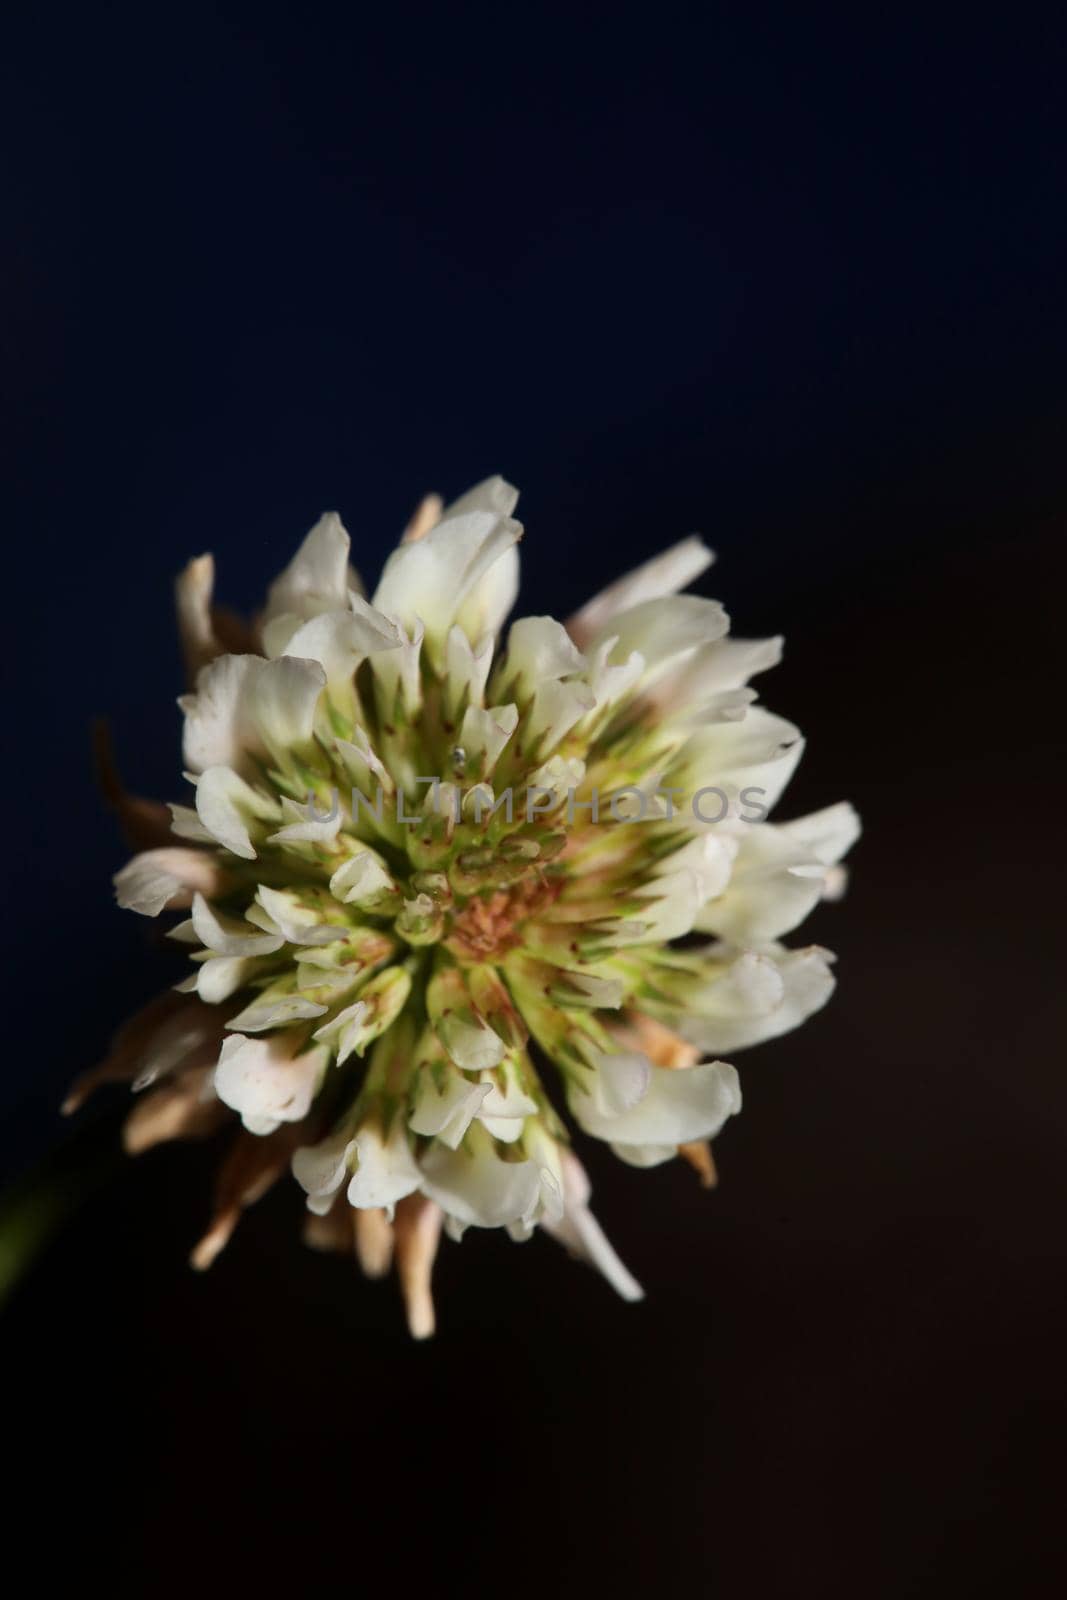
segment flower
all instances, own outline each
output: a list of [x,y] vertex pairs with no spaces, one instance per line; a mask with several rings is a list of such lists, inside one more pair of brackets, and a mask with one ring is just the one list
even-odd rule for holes
[[382,1276],[394,1256],[413,1334],[433,1332],[430,1275],[440,1233],[499,1226],[521,1241],[540,1227],[596,1266],[625,1299],[642,1295],[589,1211],[589,1181],[572,1150],[565,1116],[634,1167],[684,1157],[709,1185],[715,1178],[709,1143],[741,1105],[737,1071],[724,1057],[793,1028],[825,1003],[833,987],[829,952],[781,943],[821,897],[840,892],[842,858],[859,830],[847,803],[786,824],[766,820],[801,755],[799,731],[757,705],[748,679],[778,661],[780,642],[733,640],[718,602],[679,593],[713,558],[691,537],[604,590],[565,625],[548,616],[520,618],[499,638],[518,591],[516,490],[492,477],[444,510],[435,496],[422,503],[368,603],[349,563],[349,538],[336,514],[322,516],[275,583],[253,628],[212,608],[212,558],[193,560],[177,582],[178,620],[194,687],[184,699],[183,757],[194,803],[162,809],[126,796],[110,771],[105,787],[141,849],[115,879],[120,904],[146,916],[183,912],[169,936],[189,950],[190,975],[123,1028],[107,1061],[74,1087],[70,1109],[100,1080],[128,1080],[140,1097],[125,1131],[129,1150],[241,1122],[220,1173],[215,1215],[192,1260],[205,1267],[225,1244],[242,1211],[289,1167],[306,1196],[309,1243],[354,1250],[368,1276]]

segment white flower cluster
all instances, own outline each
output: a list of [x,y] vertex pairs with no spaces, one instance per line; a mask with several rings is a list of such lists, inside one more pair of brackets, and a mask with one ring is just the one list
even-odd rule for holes
[[[802,752],[798,730],[756,705],[749,678],[778,661],[780,641],[736,641],[717,602],[679,593],[712,559],[692,537],[604,590],[565,625],[548,617],[522,617],[497,641],[518,589],[516,490],[494,477],[444,510],[435,496],[423,502],[368,603],[349,563],[349,539],[336,514],[324,515],[273,586],[254,628],[212,609],[212,558],[194,560],[177,582],[178,613],[194,689],[184,700],[184,760],[195,803],[156,811],[146,801],[119,801],[144,846],[116,878],[120,904],[146,915],[185,910],[170,936],[190,948],[191,976],[126,1027],[108,1060],[76,1088],[71,1104],[99,1079],[131,1080],[141,1095],[126,1128],[129,1148],[211,1131],[235,1113],[243,1125],[222,1167],[215,1220],[193,1259],[203,1266],[221,1249],[241,1211],[289,1166],[306,1192],[311,1242],[351,1247],[372,1276],[396,1260],[413,1333],[433,1330],[430,1271],[441,1226],[456,1239],[469,1227],[504,1227],[521,1240],[539,1226],[597,1265],[625,1298],[641,1295],[588,1210],[589,1186],[559,1111],[639,1168],[682,1156],[713,1182],[709,1141],[741,1104],[736,1068],[720,1058],[798,1026],[832,991],[829,953],[781,944],[820,898],[841,890],[840,860],[859,830],[846,803],[789,823],[753,822],[743,798],[758,791],[763,811],[776,803]],[[724,798],[713,821],[663,798],[713,789]],[[595,796],[625,790],[640,802],[640,818],[597,814]],[[555,1104],[533,1055],[553,1063],[562,1097]]]

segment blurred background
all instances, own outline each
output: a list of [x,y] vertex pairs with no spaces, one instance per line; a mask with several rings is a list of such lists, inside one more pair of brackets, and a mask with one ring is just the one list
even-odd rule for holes
[[[79,1577],[170,1595],[222,1580],[264,1594],[339,1582],[405,1594],[452,1581],[518,1595],[629,1592],[916,1596],[1061,1593],[1064,1095],[1056,715],[1040,701],[1058,675],[1066,421],[1064,28],[1049,11],[958,15],[777,7],[310,7],[189,3],[22,9],[5,20],[3,242],[6,701],[4,1170],[17,1181],[49,1159],[62,1226],[4,1310],[8,1460],[56,1534],[33,1547],[37,1580]],[[649,1297],[631,1308],[544,1238],[522,1247],[485,1235],[442,1247],[435,1343],[409,1344],[395,1290],[302,1249],[295,1187],[273,1193],[206,1277],[185,1266],[209,1210],[213,1149],[175,1146],[128,1165],[85,1151],[113,1148],[121,1095],[65,1126],[56,1111],[68,1080],[100,1057],[116,1023],[170,978],[143,922],[112,907],[109,877],[126,855],[92,782],[88,724],[106,712],[126,781],[138,792],[181,799],[172,577],[191,554],[215,552],[222,601],[249,610],[322,509],[340,510],[370,582],[422,492],[454,493],[497,470],[522,487],[524,610],[564,616],[609,577],[696,529],[719,553],[700,590],[723,599],[740,634],[786,633],[786,660],[759,688],[811,741],[783,815],[852,798],[866,823],[846,901],[821,909],[801,934],[839,951],[839,994],[804,1030],[739,1058],[746,1108],[716,1144],[721,1186],[709,1195],[679,1163],[638,1174],[587,1148],[600,1217]]]

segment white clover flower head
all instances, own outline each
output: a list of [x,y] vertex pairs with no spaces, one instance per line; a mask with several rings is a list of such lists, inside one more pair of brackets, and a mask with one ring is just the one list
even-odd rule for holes
[[413,1334],[433,1332],[430,1274],[440,1232],[502,1226],[518,1241],[540,1227],[597,1266],[625,1299],[642,1295],[588,1209],[589,1187],[562,1114],[637,1168],[683,1156],[712,1184],[710,1141],[742,1104],[735,1066],[720,1058],[793,1028],[825,1003],[833,987],[828,951],[781,944],[821,897],[841,892],[840,859],[859,832],[847,803],[786,824],[766,821],[802,751],[798,730],[755,704],[748,678],[777,661],[780,641],[736,641],[717,602],[679,593],[713,558],[691,537],[604,590],[564,625],[550,617],[521,617],[499,638],[518,591],[516,490],[492,477],[444,510],[435,495],[422,503],[368,603],[349,563],[349,538],[336,514],[323,516],[275,583],[253,628],[212,609],[212,558],[195,559],[177,581],[178,618],[194,688],[184,699],[184,762],[195,800],[163,810],[109,789],[141,850],[115,878],[120,904],[148,916],[184,911],[170,937],[189,947],[190,977],[127,1024],[107,1061],[74,1088],[71,1107],[100,1079],[130,1080],[140,1096],[125,1133],[130,1150],[242,1123],[221,1172],[215,1217],[192,1259],[207,1266],[246,1207],[289,1167],[307,1196],[309,1243],[352,1249],[370,1277],[396,1264]]

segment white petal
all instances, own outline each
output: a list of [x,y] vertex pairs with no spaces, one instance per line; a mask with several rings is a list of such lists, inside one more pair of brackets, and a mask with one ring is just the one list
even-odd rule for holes
[[493,658],[494,639],[490,633],[473,643],[464,630],[454,624],[447,636],[445,654],[445,677],[444,688],[447,715],[454,719],[467,704],[479,706],[483,703],[485,688]]
[[255,930],[244,920],[220,913],[205,900],[201,894],[195,894],[192,907],[192,922],[198,938],[205,947],[220,955],[242,957],[269,955],[280,949],[284,941],[280,934],[270,934]]
[[392,793],[393,785],[389,773],[374,749],[365,730],[359,726],[354,729],[352,742],[337,738],[334,745],[348,772],[359,788],[369,795],[374,794],[376,785],[380,785],[383,791]]
[[492,571],[521,536],[521,525],[493,511],[474,510],[443,520],[420,541],[399,547],[388,559],[373,602],[377,609],[409,626],[422,619],[431,653],[440,660],[449,628],[457,621],[473,640],[496,629],[513,600],[517,573],[513,556],[496,575]]
[[495,1031],[478,1018],[453,1012],[439,1018],[435,1024],[435,1031],[446,1051],[459,1068],[469,1071],[480,1071],[494,1067],[504,1058],[506,1047]]
[[121,907],[154,917],[166,908],[185,908],[191,905],[194,891],[210,894],[218,892],[223,874],[217,856],[209,852],[178,847],[162,847],[140,853],[115,875],[114,882],[118,903]]
[[404,716],[413,718],[421,705],[421,656],[425,633],[423,622],[417,618],[410,624],[410,636],[404,629],[400,630],[399,643],[396,647],[374,652],[368,657],[378,689],[378,703],[384,710],[384,719],[389,722],[396,713],[395,708],[399,700]]
[[730,880],[737,849],[736,839],[728,835],[704,832],[661,860],[654,870],[656,877],[672,877],[679,871],[691,872],[695,876],[702,901],[722,892]]
[[247,984],[250,979],[260,970],[260,959],[255,957],[227,956],[211,957],[199,965],[196,975],[196,991],[206,1004],[218,1004],[227,999]]
[[303,844],[334,845],[344,819],[339,803],[330,807],[325,817],[320,820],[317,807],[302,806],[283,795],[280,803],[283,817],[289,819],[285,826],[268,836],[268,842],[283,845]]
[[496,1074],[487,1071],[482,1074],[482,1083],[488,1085],[488,1092],[478,1112],[479,1119],[491,1134],[504,1142],[513,1142],[521,1136],[526,1118],[535,1115],[538,1110],[537,1104],[521,1087],[514,1074],[506,1066],[499,1069]]
[[201,822],[194,808],[179,804],[168,803],[168,808],[171,814],[171,832],[177,837],[196,843],[215,843],[214,839]]
[[548,1225],[561,1223],[563,1215],[563,1193],[557,1165],[556,1169],[541,1165],[538,1170],[538,1187],[531,1203],[520,1219],[506,1225],[509,1236],[518,1243],[531,1237],[538,1222]]
[[647,1095],[651,1078],[651,1063],[644,1055],[636,1053],[619,1053],[600,1057],[595,1074],[593,1093],[598,1111],[606,1117],[618,1117],[638,1104]]
[[561,623],[548,616],[521,618],[512,625],[508,634],[506,661],[501,675],[510,687],[516,681],[525,694],[532,694],[541,682],[581,672],[586,666],[586,660]]
[[[475,1125],[461,1148],[454,1151],[437,1142],[431,1145],[422,1160],[422,1189],[450,1216],[467,1225],[483,1227],[499,1227],[520,1220],[535,1203],[540,1191],[539,1168],[531,1161],[511,1162],[500,1159],[487,1135]],[[480,1141],[474,1137],[482,1131]]]
[[[671,766],[666,782],[684,790],[683,806],[687,819],[699,826],[717,825],[723,806],[719,796],[712,793],[700,797],[700,790],[720,789],[728,796],[731,816],[743,813],[749,818],[760,807],[765,813],[773,807],[796,768],[805,745],[797,727],[757,706],[751,708],[741,722],[719,722],[692,735],[679,759]],[[738,798],[746,789],[752,793],[745,805]]]
[[554,755],[529,775],[527,782],[528,792],[541,791],[553,797],[553,805],[561,804],[568,796],[570,789],[579,790],[584,780],[586,772],[585,764],[579,759]]
[[306,536],[292,561],[270,588],[264,614],[265,622],[288,613],[305,620],[326,611],[346,609],[349,588],[358,587],[358,580],[348,565],[350,540],[337,513],[329,512],[323,515]]
[[[487,636],[495,637],[513,608],[519,592],[519,559],[516,535],[489,564],[484,572],[470,588],[456,612],[455,620],[473,642]],[[515,522],[511,527],[520,528]]]
[[249,710],[249,691],[266,664],[258,655],[221,655],[203,669],[198,676],[195,694],[181,697],[179,704],[185,713],[183,736],[183,756],[186,767],[195,774],[217,765],[241,769],[247,756],[262,753],[262,745]]
[[370,1021],[370,1008],[365,1000],[357,1000],[315,1030],[313,1037],[321,1040],[337,1053],[337,1065],[342,1066],[362,1039],[364,1026]]
[[689,997],[689,1008],[694,1014],[733,1026],[740,1020],[747,1026],[753,1018],[765,1017],[781,1005],[785,992],[785,983],[780,964],[772,954],[758,951],[745,951],[723,968],[713,980],[692,991]]
[[490,776],[499,758],[518,725],[519,713],[514,703],[485,709],[473,705],[467,707],[461,726],[458,743],[466,754],[468,772],[477,773],[483,778]]
[[711,844],[702,861],[679,850],[677,868],[671,855],[660,864],[665,870],[635,891],[639,898],[648,900],[649,910],[642,906],[637,915],[643,920],[651,919],[655,927],[667,930],[660,935],[664,939],[678,939],[694,930],[700,910],[710,895],[719,893],[729,882],[733,864],[733,840],[722,835],[707,832],[698,836],[702,844]]
[[330,892],[335,898],[346,904],[360,904],[372,902],[383,894],[397,888],[393,878],[385,869],[376,855],[369,851],[361,851],[341,864],[332,875],[329,886]]
[[682,594],[672,599],[650,600],[612,617],[606,631],[618,639],[612,657],[618,661],[636,650],[643,656],[648,667],[659,669],[683,655],[723,637],[728,631],[729,619],[719,602]]
[[612,1143],[610,1147],[613,1153],[627,1164],[643,1170],[666,1163],[677,1155],[677,1146],[670,1144],[666,1145],[644,1144],[640,1145]]
[[624,698],[641,680],[646,672],[647,664],[643,655],[638,651],[632,651],[625,660],[617,664],[610,664],[618,641],[616,635],[607,635],[590,649],[585,679],[595,697],[598,711],[602,711]]
[[587,1132],[613,1143],[673,1145],[715,1135],[729,1116],[740,1109],[741,1099],[736,1070],[725,1062],[708,1062],[687,1068],[669,1069],[650,1064],[648,1090],[634,1106],[615,1115],[605,1113],[601,1107],[602,1095],[583,1093],[572,1087],[568,1101],[578,1122]]
[[276,994],[267,989],[226,1023],[227,1029],[256,1033],[283,1026],[295,1021],[310,1019],[324,1015],[328,1008],[316,1003],[295,992]]
[[647,903],[647,911],[643,906],[638,916],[647,926],[641,937],[642,942],[662,942],[681,937],[692,931],[701,910],[710,896],[721,892],[729,881],[733,856],[733,841],[706,831],[658,864],[655,877],[636,891],[638,897]]
[[285,654],[287,645],[296,632],[303,626],[303,619],[292,613],[286,613],[261,623],[260,634],[264,655],[269,659],[275,659]]
[[536,691],[526,725],[524,744],[527,749],[535,750],[542,759],[553,751],[570,730],[586,715],[596,707],[596,696],[587,685],[573,680],[548,680],[541,684]]
[[400,630],[384,616],[379,617],[364,605],[364,614],[354,614],[346,610],[324,613],[302,624],[287,641],[283,652],[286,656],[316,661],[323,667],[330,692],[339,705],[346,708],[352,701],[353,677],[360,664],[373,652],[398,648],[401,642]]
[[582,648],[607,626],[616,615],[646,602],[677,593],[698,577],[714,561],[714,556],[698,536],[690,536],[608,586],[569,619],[567,630]]
[[647,690],[648,698],[663,711],[703,707],[712,699],[744,688],[751,676],[775,666],[781,659],[783,640],[779,637],[753,641],[730,638],[722,638],[695,651],[681,666],[662,675]]
[[315,1145],[301,1147],[294,1152],[291,1162],[293,1175],[309,1196],[309,1208],[321,1214],[331,1205],[347,1174],[350,1160],[355,1153],[355,1145],[348,1130],[343,1130],[330,1136]]
[[443,1081],[438,1083],[434,1072],[425,1069],[419,1074],[409,1126],[416,1133],[439,1138],[453,1150],[459,1145],[492,1085],[484,1082],[473,1083],[449,1063],[438,1069]]
[[333,942],[348,931],[347,925],[326,924],[317,912],[303,905],[295,894],[259,884],[254,901],[266,912],[269,923],[281,933],[286,941],[303,946],[325,945]]
[[480,1115],[479,1120],[481,1124],[493,1138],[503,1143],[516,1143],[522,1136],[525,1126],[525,1118],[508,1118]]
[[[736,858],[728,886],[711,895],[696,920],[696,927],[738,945],[774,941],[797,926],[822,897],[829,867],[819,858],[814,844],[804,843],[794,824],[783,827],[762,822],[747,827],[738,842]],[[834,818],[821,845],[830,853],[838,844],[845,850],[854,835]],[[818,827],[817,819],[801,819],[801,823],[812,822]]]
[[754,984],[756,971],[765,976],[773,971],[778,996],[768,1005],[772,990],[750,990],[747,998],[741,991],[741,1000],[731,1016],[726,1004],[719,1005],[718,984],[714,985],[706,1003],[700,1002],[671,1021],[676,1030],[701,1049],[732,1052],[777,1037],[798,1026],[827,1002],[835,986],[827,952],[815,947],[774,955],[747,953],[731,969],[730,982],[738,995],[737,984]]
[[247,1131],[258,1137],[265,1137],[275,1132],[281,1124],[278,1120],[269,1116],[250,1113],[242,1117],[242,1123]]
[[643,1299],[643,1291],[616,1254],[587,1205],[590,1193],[588,1178],[576,1157],[568,1149],[561,1152],[563,1203],[563,1217],[557,1221],[542,1217],[541,1226],[574,1254],[594,1265],[623,1299],[633,1302]]
[[215,1091],[221,1100],[241,1115],[246,1128],[257,1133],[270,1131],[281,1123],[300,1121],[309,1110],[328,1058],[326,1050],[315,1048],[302,1055],[294,1055],[300,1041],[285,1033],[254,1039],[238,1034],[225,1041],[215,1071]]
[[473,511],[488,511],[510,518],[518,502],[519,491],[499,475],[493,475],[483,480],[460,496],[443,510],[440,520],[448,520]]
[[[495,636],[516,601],[519,585],[519,562],[517,549],[513,544],[494,560],[457,610],[456,625],[473,641]],[[489,512],[510,520],[520,493],[498,474],[484,480],[444,509],[440,521],[446,523],[477,511]]]
[[310,743],[313,735],[315,709],[327,679],[320,662],[285,656],[264,664],[261,671],[250,680],[247,690],[248,710],[265,745],[277,759],[283,759],[290,750],[300,751]]
[[199,819],[210,836],[233,853],[245,859],[255,859],[257,853],[251,841],[250,828],[253,822],[268,820],[278,822],[279,804],[264,797],[228,766],[212,766],[202,772],[197,780],[196,808]]
[[403,1122],[398,1117],[394,1121],[388,1140],[383,1142],[379,1129],[371,1125],[364,1126],[354,1138],[356,1165],[347,1193],[349,1204],[358,1208],[382,1208],[392,1218],[396,1202],[420,1187],[421,1175],[414,1158]]
[[849,802],[841,802],[822,810],[780,825],[780,831],[810,851],[819,861],[828,866],[837,864],[861,835],[861,822],[855,810]]

